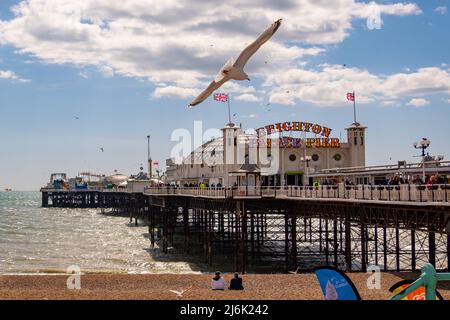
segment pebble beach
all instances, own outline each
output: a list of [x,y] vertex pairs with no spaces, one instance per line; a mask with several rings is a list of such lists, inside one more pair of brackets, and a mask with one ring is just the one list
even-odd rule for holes
[[[81,275],[81,290],[68,290],[66,283],[68,275],[0,275],[0,300],[7,300],[124,300],[175,300],[179,299],[196,300],[323,300],[323,296],[314,274],[248,274],[243,276],[245,291],[212,291],[209,287],[212,275],[206,274],[155,274],[139,275],[117,274],[93,274]],[[387,300],[391,295],[388,290],[394,283],[407,278],[417,279],[418,274],[406,273],[383,273],[381,277],[381,289],[369,290],[366,285],[368,274],[360,273],[348,273],[349,276],[355,284],[363,300]],[[450,283],[437,288],[446,300],[450,299]],[[181,298],[169,290],[181,291],[187,290]],[[223,274],[224,278],[228,282],[233,274]]]

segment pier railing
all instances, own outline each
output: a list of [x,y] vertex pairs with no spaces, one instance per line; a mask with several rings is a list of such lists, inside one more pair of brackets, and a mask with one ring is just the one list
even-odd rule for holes
[[450,203],[450,185],[444,184],[436,184],[431,186],[425,185],[414,185],[408,184],[387,186],[381,185],[345,185],[342,183],[337,185],[307,186],[287,186],[283,187],[247,186],[221,187],[180,187],[170,186],[145,188],[144,194],[149,195],[172,195],[202,197],[215,198],[263,198],[267,197],[278,198],[321,199],[367,200],[376,201],[430,202]]

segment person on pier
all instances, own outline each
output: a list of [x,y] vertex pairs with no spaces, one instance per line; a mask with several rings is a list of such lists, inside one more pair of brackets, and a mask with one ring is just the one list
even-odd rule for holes
[[219,271],[218,270],[215,274],[215,276],[212,280],[211,285],[212,290],[225,290],[225,282]]

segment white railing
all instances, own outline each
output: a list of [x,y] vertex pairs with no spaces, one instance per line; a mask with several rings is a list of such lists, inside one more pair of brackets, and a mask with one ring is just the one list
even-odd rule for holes
[[283,198],[316,199],[334,199],[386,201],[427,202],[437,202],[450,203],[450,185],[435,185],[431,186],[419,185],[410,185],[406,184],[393,186],[361,185],[347,186],[342,183],[341,184],[330,186],[297,186],[275,187],[252,187],[248,186],[204,188],[192,187],[153,187],[145,188],[144,194],[149,195],[173,195],[218,198],[264,197]]

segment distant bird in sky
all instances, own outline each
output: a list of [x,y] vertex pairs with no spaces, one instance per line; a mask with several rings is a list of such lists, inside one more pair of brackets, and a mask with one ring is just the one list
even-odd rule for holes
[[237,113],[235,113],[234,112],[233,117],[236,117],[237,115]]
[[75,119],[79,120],[79,117],[78,116],[74,116]]
[[101,152],[104,152],[104,148],[102,147],[99,148]]
[[280,26],[282,19],[276,21],[267,29],[252,43],[243,50],[236,61],[232,58],[227,61],[218,74],[205,90],[189,104],[189,108],[195,106],[202,102],[225,83],[231,79],[236,80],[250,80],[248,75],[243,70],[248,61],[258,50],[266,42],[274,35]]

